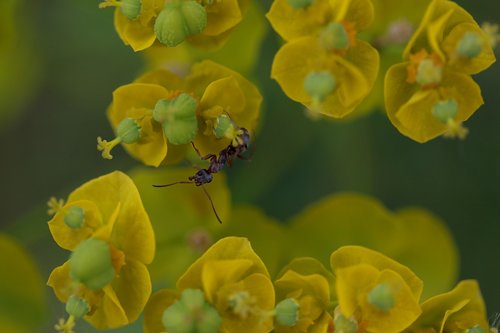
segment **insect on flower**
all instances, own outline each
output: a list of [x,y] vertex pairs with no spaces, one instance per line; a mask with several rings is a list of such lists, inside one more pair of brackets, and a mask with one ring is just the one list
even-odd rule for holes
[[188,181],[180,181],[168,184],[160,185],[152,185],[155,187],[166,187],[178,184],[194,184],[197,186],[202,186],[203,190],[210,202],[215,215],[220,224],[222,222],[216,211],[213,201],[208,192],[202,185],[212,182],[213,174],[217,173],[227,166],[231,166],[235,158],[247,160],[242,154],[247,151],[250,143],[250,132],[245,128],[239,128],[234,123],[227,115],[220,115],[217,119],[214,129],[214,135],[218,138],[228,137],[232,139],[231,143],[225,148],[220,151],[218,155],[212,153],[202,156],[192,141],[191,144],[201,160],[205,160],[209,162],[208,168],[201,168],[192,176],[190,176]]

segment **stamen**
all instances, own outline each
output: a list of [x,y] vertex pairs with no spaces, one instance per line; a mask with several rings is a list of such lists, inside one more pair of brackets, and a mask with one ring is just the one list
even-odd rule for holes
[[70,315],[67,320],[62,319],[59,319],[58,323],[54,327],[58,333],[75,333],[74,329],[75,323],[75,318],[71,315]]
[[48,208],[47,213],[49,215],[54,215],[61,210],[64,205],[64,200],[62,199],[58,199],[55,197],[51,197],[47,203]]
[[255,305],[256,301],[255,297],[250,295],[247,291],[241,291],[232,294],[228,299],[228,303],[233,313],[237,315],[243,319],[247,319],[251,315],[256,313]]
[[487,34],[488,38],[488,42],[489,42],[492,48],[495,48],[500,41],[500,37],[499,26],[498,24],[493,24],[488,22],[484,22],[481,27],[483,31]]
[[98,137],[97,140],[97,149],[102,152],[102,157],[105,159],[109,159],[110,161],[113,157],[110,153],[113,148],[118,145],[121,141],[122,140],[118,137],[116,138],[111,141],[104,140],[100,137]]
[[464,140],[467,136],[469,132],[469,130],[463,126],[461,122],[457,122],[453,119],[449,119],[447,123],[447,127],[448,127],[447,131],[443,134],[443,137],[453,139],[457,138],[461,140]]

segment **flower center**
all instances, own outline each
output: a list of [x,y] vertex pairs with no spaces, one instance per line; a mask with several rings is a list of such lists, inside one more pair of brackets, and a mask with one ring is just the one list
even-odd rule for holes
[[407,68],[408,75],[407,78],[407,82],[412,83],[417,83],[423,87],[421,88],[433,88],[441,82],[443,74],[443,65],[439,57],[435,54],[429,55],[426,50],[423,49],[417,53],[410,56],[410,63]]
[[239,291],[241,292],[236,292],[231,295],[228,299],[228,305],[232,312],[243,319],[245,319],[255,312],[255,307],[256,301],[255,297],[251,296],[247,291]]

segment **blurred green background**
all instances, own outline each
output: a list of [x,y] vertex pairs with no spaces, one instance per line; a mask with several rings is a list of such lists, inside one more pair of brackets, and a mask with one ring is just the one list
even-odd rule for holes
[[[278,36],[269,28],[263,43],[258,64],[252,80],[258,84],[265,99],[255,153],[250,163],[238,162],[228,171],[228,180],[234,203],[250,203],[259,206],[270,216],[285,220],[301,211],[304,207],[329,194],[342,191],[353,191],[374,196],[392,210],[413,205],[426,208],[446,221],[459,246],[461,258],[461,278],[475,278],[479,280],[489,312],[500,311],[500,264],[500,121],[499,104],[500,67],[498,63],[475,78],[481,86],[486,104],[465,124],[470,130],[470,136],[463,142],[437,139],[423,145],[414,142],[399,134],[382,112],[374,112],[367,116],[349,122],[313,121],[305,116],[302,106],[287,99],[277,84],[269,78],[272,59],[281,42]],[[4,0],[5,5],[18,3],[10,15],[16,22],[13,59],[2,60],[9,65],[1,67],[0,114],[0,149],[2,156],[0,167],[0,194],[2,213],[0,231],[12,234],[31,250],[43,271],[44,277],[67,256],[51,239],[46,223],[45,204],[50,196],[66,197],[73,188],[90,179],[116,169],[125,171],[139,164],[118,147],[112,161],[103,160],[96,149],[96,136],[112,137],[112,131],[104,113],[114,89],[133,80],[144,67],[143,59],[120,41],[113,28],[112,10],[98,10],[96,0],[69,1],[65,0],[21,1]],[[479,21],[500,22],[500,2],[496,0],[468,1],[458,1]],[[271,0],[261,0],[267,11]],[[8,37],[0,35],[0,41]]]

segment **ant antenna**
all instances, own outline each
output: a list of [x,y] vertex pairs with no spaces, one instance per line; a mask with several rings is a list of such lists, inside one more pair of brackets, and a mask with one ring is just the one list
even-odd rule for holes
[[500,314],[499,312],[495,312],[489,319],[490,323],[490,333],[497,333],[499,332],[500,322]]
[[162,185],[156,185],[154,184],[151,186],[159,188],[163,187],[167,187],[178,184],[191,184],[194,182],[188,181],[180,181],[176,182]]
[[202,188],[204,192],[209,200],[211,204],[211,206],[216,217],[219,223],[222,224],[222,221],[219,216],[215,208],[215,206],[211,197],[207,190],[202,185]]

